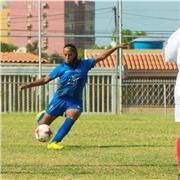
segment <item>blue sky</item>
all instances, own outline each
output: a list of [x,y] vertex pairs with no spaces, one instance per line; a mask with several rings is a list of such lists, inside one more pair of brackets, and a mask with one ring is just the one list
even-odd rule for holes
[[[145,0],[137,1],[133,0],[129,1],[125,0],[122,0],[122,19],[123,29],[129,29],[133,31],[145,31],[152,35],[157,35],[162,36],[160,35],[168,36],[172,32],[177,29],[180,25],[180,0],[176,0],[172,1],[172,0],[166,1],[168,0],[150,1]],[[95,24],[96,34],[111,34],[114,29],[114,15],[111,7],[118,5],[116,0],[109,1],[97,0],[95,1],[96,17],[96,22]],[[105,45],[109,44],[111,40],[106,38],[98,38],[95,42],[99,45]]]

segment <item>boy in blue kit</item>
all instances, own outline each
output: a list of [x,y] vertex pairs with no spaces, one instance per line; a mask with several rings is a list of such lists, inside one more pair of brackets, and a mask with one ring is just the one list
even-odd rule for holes
[[95,66],[95,64],[105,59],[116,50],[119,48],[127,48],[127,44],[122,43],[112,48],[107,50],[100,55],[94,59],[95,58],[84,60],[78,60],[78,55],[76,47],[74,45],[70,44],[65,45],[63,51],[64,59],[64,63],[59,65],[55,68],[52,71],[49,75],[42,78],[34,81],[27,84],[23,84],[19,87],[22,90],[36,86],[44,85],[54,79],[59,78],[59,86],[54,95],[51,101],[44,111],[38,114],[37,119],[38,117],[38,124],[45,124],[50,125],[58,116],[62,116],[64,112],[66,114],[66,118],[64,122],[46,148],[51,149],[61,149],[64,147],[58,144],[68,133],[76,120],[78,119],[82,111],[82,99],[83,89],[86,83],[88,71]]

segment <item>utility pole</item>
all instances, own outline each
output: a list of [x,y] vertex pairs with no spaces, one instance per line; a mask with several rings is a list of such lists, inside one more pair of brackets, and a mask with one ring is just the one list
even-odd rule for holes
[[[117,49],[116,54],[116,114],[121,114],[122,112],[122,53],[121,49]],[[121,21],[122,15],[122,7],[121,0],[117,0],[117,7],[114,7],[113,9],[114,13],[115,31],[115,37],[116,44],[117,44],[121,43],[121,39],[122,19]]]
[[[42,71],[41,56],[41,45],[42,47],[41,42],[41,0],[38,0],[38,59],[39,65],[38,76],[39,80],[42,76]],[[43,110],[42,109],[42,88],[43,87],[39,86],[39,111]]]
[[[115,28],[114,32],[117,33],[116,30],[117,32],[117,10],[116,6],[113,7],[114,15],[114,20]],[[115,35],[116,35],[116,34],[115,33]]]
[[[122,49],[119,49],[119,96],[120,94],[119,99],[119,111],[121,115],[122,113]],[[122,43],[122,0],[117,0],[118,14],[118,35],[119,43]]]
[[[121,49],[117,49],[116,54],[116,79],[115,83],[116,89],[116,101],[115,99],[116,107],[116,114],[121,114],[122,112],[122,53]],[[114,14],[115,33],[115,37],[116,44],[117,44],[121,43],[121,39],[122,19],[121,21],[122,15],[122,2],[121,0],[117,0],[117,7],[115,7],[113,8]]]
[[[118,69],[119,59],[118,54],[119,54],[117,49],[116,54],[116,64],[115,69],[116,67],[115,71],[116,69],[115,73],[115,77],[114,84],[115,82],[114,86],[116,87],[113,87],[115,91],[114,93],[115,95],[113,99],[115,106],[115,113],[118,114],[118,111],[119,107],[118,109],[119,99],[119,95],[118,90],[119,92],[118,88],[119,90],[118,85],[118,75],[119,77]],[[115,29],[113,33],[113,36],[114,34],[115,38],[113,38],[113,44],[116,45],[117,45],[118,41],[117,34],[118,34],[118,30],[117,19],[118,21],[117,14],[117,7],[115,6],[113,7],[114,15],[114,21]]]
[[42,75],[41,60],[41,45],[42,47],[41,40],[41,0],[38,0],[38,55],[39,59],[38,60],[39,64],[39,68],[38,75],[40,79]]

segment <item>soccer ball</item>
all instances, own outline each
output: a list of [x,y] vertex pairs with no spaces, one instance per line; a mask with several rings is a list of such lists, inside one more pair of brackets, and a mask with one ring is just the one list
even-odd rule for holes
[[35,130],[35,136],[37,140],[41,142],[45,142],[49,141],[53,134],[53,132],[51,128],[49,128],[51,127],[45,124],[42,124],[38,126]]

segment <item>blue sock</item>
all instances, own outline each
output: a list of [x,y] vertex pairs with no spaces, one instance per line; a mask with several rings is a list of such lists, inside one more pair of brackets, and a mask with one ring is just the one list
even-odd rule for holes
[[69,132],[71,128],[74,123],[74,122],[75,121],[70,118],[66,118],[63,124],[59,129],[56,134],[53,138],[51,142],[58,142],[62,141],[62,140],[65,136]]

